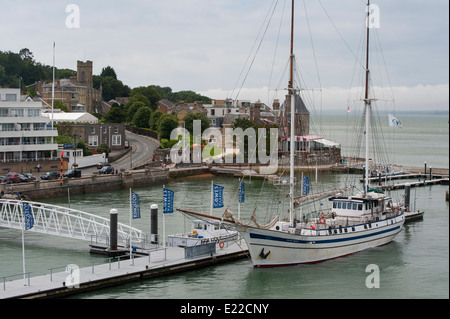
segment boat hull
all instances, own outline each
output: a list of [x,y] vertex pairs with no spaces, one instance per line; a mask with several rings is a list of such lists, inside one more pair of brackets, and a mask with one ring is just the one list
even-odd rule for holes
[[344,228],[342,233],[323,235],[298,235],[279,231],[259,229],[250,227],[241,227],[240,231],[247,243],[254,267],[275,267],[302,264],[315,263],[356,253],[371,248],[385,245],[391,242],[402,229],[404,222],[404,214],[388,220],[375,222],[371,223],[370,228],[363,224],[353,228],[349,226],[346,233]]

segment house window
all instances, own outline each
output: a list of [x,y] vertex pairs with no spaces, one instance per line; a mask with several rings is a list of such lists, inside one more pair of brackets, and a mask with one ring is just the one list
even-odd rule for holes
[[120,146],[122,144],[121,141],[121,135],[113,135],[112,138],[112,145],[115,146]]
[[5,95],[6,101],[17,101],[17,94],[7,94]]
[[106,134],[107,132],[107,127],[103,127],[103,133]]
[[211,109],[211,115],[214,116],[215,116],[215,109]]
[[91,134],[95,134],[95,127],[91,127]]
[[117,134],[119,133],[119,128],[118,127],[114,127],[114,133]]
[[89,146],[93,147],[97,147],[98,145],[98,136],[89,136]]

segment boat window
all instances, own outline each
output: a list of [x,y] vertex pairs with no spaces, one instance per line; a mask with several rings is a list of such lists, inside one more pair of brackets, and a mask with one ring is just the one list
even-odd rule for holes
[[344,209],[347,209],[347,203],[344,202],[342,205],[343,210]]
[[357,205],[355,202],[353,205],[353,210],[357,210]]
[[333,208],[337,208],[337,203],[335,202],[333,202]]
[[362,211],[360,210],[362,210],[362,206],[364,206],[362,204],[358,204],[358,210]]
[[341,204],[343,203],[339,202],[338,205],[338,209],[341,209]]
[[194,227],[193,225],[194,229],[202,229],[202,224],[200,223],[194,223]]

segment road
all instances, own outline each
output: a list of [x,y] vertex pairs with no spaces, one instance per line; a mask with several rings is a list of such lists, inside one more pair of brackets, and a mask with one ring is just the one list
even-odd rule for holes
[[[126,155],[118,160],[111,163],[114,168],[119,171],[122,169],[129,169],[137,166],[143,164],[148,161],[151,161],[155,150],[159,147],[152,139],[139,135],[126,131],[126,138],[129,142],[132,150]],[[95,167],[81,169],[83,176],[88,176],[98,171]]]

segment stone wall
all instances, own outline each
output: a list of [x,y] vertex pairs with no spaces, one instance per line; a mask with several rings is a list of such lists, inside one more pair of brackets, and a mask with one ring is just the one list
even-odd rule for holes
[[146,169],[129,172],[125,172],[112,175],[93,175],[88,177],[76,178],[64,178],[62,184],[57,180],[46,181],[38,180],[29,183],[7,184],[0,184],[0,190],[7,194],[15,194],[19,191],[29,199],[38,201],[43,198],[60,197],[67,196],[67,189],[70,188],[70,194],[96,193],[106,191],[120,189],[126,189],[154,185],[161,185],[168,182],[168,171],[160,169]]

